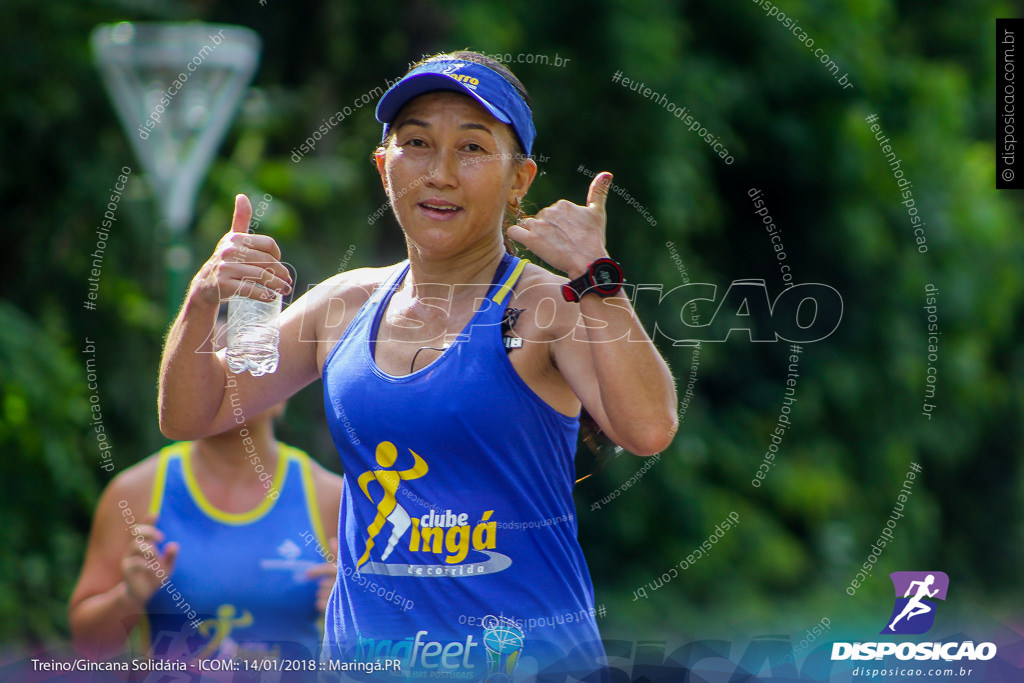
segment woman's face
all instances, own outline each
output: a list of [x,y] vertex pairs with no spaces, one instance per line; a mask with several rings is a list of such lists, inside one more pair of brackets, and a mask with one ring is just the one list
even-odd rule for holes
[[472,248],[502,243],[501,230],[506,205],[523,198],[536,173],[536,163],[531,159],[516,161],[518,146],[510,127],[496,119],[469,96],[449,91],[438,91],[419,96],[406,104],[395,118],[387,147],[376,154],[378,168],[399,222],[413,246],[423,255],[438,258],[454,256]]

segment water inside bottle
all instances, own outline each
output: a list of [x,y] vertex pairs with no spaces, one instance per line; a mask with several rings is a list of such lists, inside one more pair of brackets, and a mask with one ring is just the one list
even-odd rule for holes
[[241,297],[232,297],[229,307],[227,362],[229,369],[234,373],[247,372],[256,377],[275,372],[278,366],[279,328],[277,318],[280,302],[269,303],[257,301]]
[[259,376],[276,372],[278,365],[279,357],[278,353],[279,331],[273,328],[268,329],[266,322],[257,324],[241,325],[236,335],[235,344],[227,350],[226,357],[228,365],[232,372],[237,373],[249,371],[252,376]]

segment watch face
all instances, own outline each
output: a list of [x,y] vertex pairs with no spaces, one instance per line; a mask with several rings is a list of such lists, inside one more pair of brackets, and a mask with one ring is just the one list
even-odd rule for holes
[[601,262],[594,265],[592,269],[592,275],[595,287],[602,292],[614,293],[618,290],[622,283],[621,272],[617,266],[613,263],[607,262]]

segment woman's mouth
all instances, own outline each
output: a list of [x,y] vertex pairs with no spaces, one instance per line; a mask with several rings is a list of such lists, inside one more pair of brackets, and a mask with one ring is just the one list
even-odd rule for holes
[[449,220],[461,212],[462,208],[455,204],[446,200],[432,199],[418,203],[418,205],[422,212],[429,217],[436,220]]

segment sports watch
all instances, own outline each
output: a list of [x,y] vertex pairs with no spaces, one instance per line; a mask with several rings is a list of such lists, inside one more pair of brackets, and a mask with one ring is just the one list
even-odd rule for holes
[[621,266],[611,258],[603,257],[591,262],[582,276],[562,285],[562,294],[567,302],[579,302],[583,295],[593,293],[603,298],[615,295],[620,291],[624,282],[624,276]]

